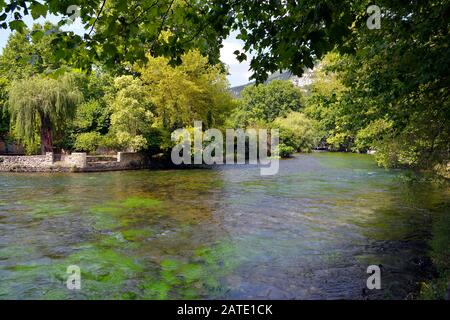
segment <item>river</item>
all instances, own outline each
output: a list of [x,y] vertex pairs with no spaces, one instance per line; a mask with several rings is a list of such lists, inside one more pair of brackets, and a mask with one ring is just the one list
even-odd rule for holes
[[[406,170],[387,170],[377,167],[372,157],[367,155],[328,153],[312,153],[281,161],[279,175],[262,177],[257,166],[226,166],[212,169],[137,171],[83,174],[0,174],[0,299],[200,299],[204,298],[243,299],[361,299],[367,296],[372,299],[403,299],[417,289],[417,283],[427,276],[427,244],[431,237],[433,217],[449,199],[448,182],[436,181]],[[381,290],[366,291],[367,269],[371,265],[381,265]],[[67,269],[71,264],[81,268],[81,290],[66,289]]]

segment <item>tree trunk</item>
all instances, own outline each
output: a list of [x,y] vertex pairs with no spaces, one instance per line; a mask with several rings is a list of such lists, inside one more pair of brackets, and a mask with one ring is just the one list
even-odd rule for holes
[[41,151],[43,155],[47,152],[53,152],[53,140],[52,133],[51,122],[48,116],[44,115],[41,115],[41,130],[40,134],[41,142]]

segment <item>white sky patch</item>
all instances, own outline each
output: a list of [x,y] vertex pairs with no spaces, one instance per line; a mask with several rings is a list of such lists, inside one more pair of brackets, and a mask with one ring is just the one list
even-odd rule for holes
[[[249,60],[240,63],[237,59],[234,53],[237,50],[243,52],[243,48],[244,44],[241,40],[236,39],[236,34],[233,34],[223,42],[223,47],[221,50],[221,61],[229,66],[229,74],[228,79],[230,83],[231,87],[247,84],[251,75]],[[248,60],[252,57],[248,56]]]

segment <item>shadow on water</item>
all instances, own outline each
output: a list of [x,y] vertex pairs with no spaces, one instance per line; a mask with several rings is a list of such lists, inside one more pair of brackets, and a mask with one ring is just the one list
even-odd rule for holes
[[[279,175],[261,178],[258,168],[249,166],[224,167],[212,170],[145,171],[90,174],[20,175],[0,174],[0,298],[41,299],[174,299],[178,298],[275,299],[360,299],[368,276],[366,269],[370,264],[382,265],[382,290],[368,293],[370,298],[404,298],[416,289],[418,280],[430,274],[426,257],[428,241],[440,207],[448,198],[448,184],[403,171],[389,171],[377,168],[370,156],[343,154],[310,154],[282,161]],[[82,288],[79,292],[66,289],[66,269],[70,264],[81,267]]]

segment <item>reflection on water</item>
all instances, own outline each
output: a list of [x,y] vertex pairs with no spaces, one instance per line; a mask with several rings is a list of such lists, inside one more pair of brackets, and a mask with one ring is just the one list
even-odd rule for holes
[[[281,162],[280,175],[262,178],[257,167],[237,166],[206,170],[146,171],[85,174],[0,174],[0,298],[41,299],[174,299],[178,298],[275,299],[334,299],[339,298],[360,299],[368,276],[365,271],[370,264],[382,265],[382,290],[370,293],[371,298],[403,298],[414,289],[419,278],[435,210],[448,199],[448,185],[427,180],[405,171],[388,171],[376,167],[371,157],[363,155],[339,154],[310,154]],[[79,265],[82,273],[82,291],[69,291],[65,285],[68,265]]]

